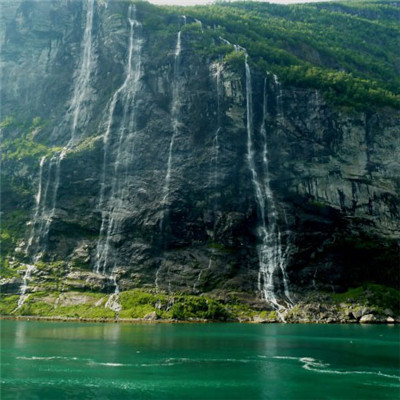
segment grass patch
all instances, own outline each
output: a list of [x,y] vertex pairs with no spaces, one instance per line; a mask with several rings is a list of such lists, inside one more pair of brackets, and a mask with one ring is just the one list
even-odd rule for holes
[[19,277],[21,276],[18,269],[11,266],[8,259],[7,258],[3,258],[0,262],[0,277],[3,278],[8,278]]
[[17,295],[6,296],[4,295],[0,295],[0,315],[10,315],[11,312],[17,307],[18,303],[19,296]]
[[400,309],[400,291],[383,285],[366,283],[359,287],[349,289],[348,291],[343,293],[331,294],[332,301],[339,303],[346,302],[356,302],[365,305],[369,304],[384,309],[389,308],[396,312]]
[[144,318],[148,313],[156,312],[158,317],[163,318],[169,318],[172,316],[167,311],[169,301],[167,295],[161,294],[154,294],[142,291],[142,290],[135,289],[130,291],[122,292],[119,299],[122,309],[120,316],[122,318]]

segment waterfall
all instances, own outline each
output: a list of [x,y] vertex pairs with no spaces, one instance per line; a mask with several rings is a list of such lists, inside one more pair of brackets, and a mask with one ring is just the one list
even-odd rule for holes
[[252,86],[251,71],[249,66],[247,53],[245,53],[246,88],[247,144],[247,158],[256,199],[259,219],[257,231],[259,241],[258,250],[259,265],[258,282],[258,288],[263,298],[275,308],[278,312],[284,308],[278,301],[275,288],[274,277],[279,271],[281,273],[285,290],[285,295],[290,303],[287,277],[285,269],[285,260],[282,252],[281,239],[281,234],[277,222],[277,212],[270,184],[268,158],[267,138],[265,122],[266,115],[266,81],[264,81],[263,119],[260,131],[264,142],[262,157],[264,180],[257,172],[255,162],[254,137],[252,91]]
[[23,276],[23,284],[21,288],[17,306],[15,310],[12,312],[14,312],[20,308],[21,308],[27,299],[29,295],[25,295],[29,285],[29,281],[31,277],[32,272],[36,269],[34,265],[28,264],[26,266],[27,268]]
[[277,93],[276,98],[276,104],[277,110],[276,114],[278,120],[284,118],[283,103],[283,93],[280,82],[279,82],[278,78],[274,73],[273,77],[276,90]]
[[[113,266],[109,276],[115,287],[114,296],[109,305],[114,302],[119,292],[119,288],[115,274],[116,259],[113,255],[111,243],[114,236],[119,232],[123,218],[129,205],[128,193],[129,177],[129,168],[132,163],[136,136],[136,124],[137,108],[136,101],[141,75],[141,51],[142,47],[141,24],[136,18],[136,6],[129,6],[128,22],[130,27],[127,63],[125,70],[125,78],[122,84],[115,92],[110,103],[107,116],[105,133],[103,138],[104,146],[104,153],[99,202],[102,218],[96,250],[96,256],[94,268],[94,272],[106,274],[108,267]],[[121,121],[115,132],[115,141],[111,140],[115,109],[118,102],[122,103],[123,109]],[[112,164],[111,173],[108,174],[110,161]],[[106,198],[106,185],[110,188]],[[114,149],[110,146],[114,144]]]
[[196,23],[200,25],[201,32],[204,33],[203,29],[203,25],[201,21],[197,19],[194,19]]
[[[267,80],[264,78],[263,101],[263,116],[260,131],[263,141],[262,161],[264,176],[263,185],[265,197],[265,201],[264,203],[267,207],[267,213],[266,217],[268,221],[268,226],[267,235],[264,241],[266,243],[270,243],[270,246],[275,249],[272,260],[278,265],[281,273],[285,296],[288,301],[292,304],[289,288],[289,282],[286,270],[286,255],[282,250],[283,246],[277,220],[278,215],[274,198],[270,185],[269,163],[267,135],[266,125],[267,103]],[[267,278],[259,275],[259,287],[262,286],[261,282],[265,281]],[[263,289],[264,295],[265,299],[265,289]]]
[[119,285],[117,282],[116,276],[113,273],[112,278],[111,278],[115,287],[114,293],[110,295],[105,305],[105,308],[109,308],[110,309],[118,314],[121,311],[122,307],[120,303],[119,302],[119,295],[120,291],[119,289]]
[[221,79],[221,75],[223,68],[222,63],[219,62],[217,65],[217,69],[215,74],[217,94],[217,128],[215,132],[213,143],[213,162],[214,166],[213,171],[213,180],[214,188],[217,187],[218,181],[218,177],[219,149],[219,134],[221,130],[222,126],[221,121],[221,114],[220,105],[222,93]]
[[[74,81],[73,93],[68,114],[72,116],[69,141],[62,150],[54,154],[49,161],[47,171],[47,180],[44,192],[42,194],[43,176],[43,170],[45,166],[45,156],[40,161],[39,186],[36,198],[36,204],[32,221],[31,222],[32,228],[26,251],[27,255],[33,252],[33,263],[39,260],[46,244],[50,226],[56,212],[56,208],[57,196],[60,183],[60,172],[61,162],[75,143],[77,130],[80,127],[79,120],[82,104],[87,98],[93,66],[93,54],[92,36],[94,5],[94,0],[87,0],[87,5],[85,27],[82,43],[82,47],[80,60]],[[49,192],[51,196],[49,199]]]
[[231,46],[232,45],[229,41],[224,38],[220,36],[219,35],[219,39],[224,43],[227,45]]
[[27,252],[28,254],[32,246],[35,238],[35,226],[38,220],[40,211],[41,201],[42,196],[43,174],[43,167],[46,160],[45,156],[41,158],[39,166],[39,180],[37,193],[35,196],[35,206],[33,218],[31,222],[31,227],[32,225],[30,236],[28,240],[27,247]]
[[[54,154],[50,159],[48,164],[45,190],[43,191],[44,170],[46,161],[46,157],[41,158],[39,166],[39,180],[37,193],[35,197],[35,205],[33,217],[30,223],[32,227],[25,251],[27,255],[31,255],[31,263],[34,264],[39,261],[43,254],[47,244],[47,240],[51,224],[56,212],[56,208],[57,196],[60,183],[60,176],[61,162],[65,157],[68,151],[72,148],[76,141],[76,134],[77,130],[81,125],[79,119],[82,105],[87,98],[93,66],[93,51],[92,36],[94,5],[94,0],[87,0],[87,5],[85,27],[82,43],[82,47],[80,60],[74,80],[74,87],[70,107],[68,112],[72,117],[69,140],[62,150]],[[28,266],[24,276],[24,285],[21,290],[26,292],[28,281],[33,270]],[[25,297],[21,295],[21,299]]]
[[75,137],[77,128],[83,126],[79,122],[82,103],[86,100],[88,94],[92,72],[93,58],[93,47],[92,34],[94,10],[94,0],[88,0],[87,5],[87,9],[85,29],[83,39],[81,60],[74,86],[74,90],[70,108],[73,117],[72,122],[71,136],[67,148],[71,148],[75,143]]
[[173,132],[170,140],[168,157],[167,164],[167,170],[164,182],[162,203],[162,214],[160,224],[160,231],[162,232],[165,217],[168,211],[168,205],[170,193],[170,186],[172,167],[173,151],[175,139],[179,132],[179,116],[180,108],[179,87],[178,83],[179,73],[179,66],[181,50],[181,31],[178,31],[176,46],[174,56],[174,76],[173,80],[172,101],[171,115]]
[[[179,127],[180,123],[179,119],[180,107],[181,107],[179,95],[179,88],[178,81],[180,69],[181,39],[181,31],[179,31],[177,35],[177,40],[175,48],[174,57],[173,83],[172,94],[171,118],[172,122],[172,135],[170,140],[167,164],[167,169],[162,192],[162,200],[161,202],[162,212],[160,220],[160,233],[162,236],[163,232],[165,219],[168,213],[169,209],[170,185],[172,169],[173,153],[175,140],[179,132]],[[161,264],[156,272],[154,285],[158,291],[159,288],[159,281],[161,269]]]

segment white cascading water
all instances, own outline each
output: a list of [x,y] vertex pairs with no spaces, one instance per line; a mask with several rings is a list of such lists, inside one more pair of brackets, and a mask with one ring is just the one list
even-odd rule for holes
[[277,93],[276,98],[277,115],[277,119],[280,120],[284,118],[283,101],[283,93],[280,82],[279,83],[278,77],[274,74],[273,76],[276,93]]
[[38,194],[40,192],[39,201],[36,201],[36,206],[32,223],[31,235],[26,250],[28,254],[33,250],[35,261],[41,258],[40,252],[45,244],[49,231],[50,225],[55,214],[58,189],[60,182],[60,165],[68,150],[72,148],[76,140],[76,133],[79,126],[79,120],[82,104],[86,99],[89,88],[93,65],[93,51],[92,36],[94,5],[94,0],[87,0],[87,6],[85,28],[82,43],[82,51],[80,61],[74,81],[74,88],[70,107],[68,112],[72,117],[69,141],[60,152],[55,153],[50,159],[47,171],[47,180],[44,192],[42,193],[43,170],[46,159],[42,158],[40,162],[40,168],[39,185]]
[[220,106],[222,93],[222,89],[221,76],[223,69],[223,65],[219,62],[217,65],[215,74],[217,93],[217,128],[215,132],[213,144],[213,184],[216,188],[218,184],[219,173],[218,169],[219,165],[219,152],[220,148],[219,141],[219,134],[222,128],[221,123],[221,113]]
[[[74,88],[69,113],[72,117],[69,141],[60,152],[55,153],[50,159],[47,171],[47,179],[44,192],[42,188],[43,184],[43,175],[46,158],[42,157],[40,161],[38,190],[35,199],[35,206],[33,218],[31,222],[31,232],[27,243],[26,254],[31,256],[31,262],[33,265],[40,260],[46,245],[51,223],[55,215],[56,209],[57,196],[60,183],[60,172],[61,162],[64,158],[67,152],[72,148],[76,141],[76,133],[79,126],[79,120],[82,104],[87,98],[93,66],[93,46],[92,35],[94,8],[94,0],[87,0],[87,5],[85,27],[82,43],[82,50],[79,64],[74,81]],[[28,281],[33,271],[29,264],[24,276],[24,284],[21,289],[21,298],[27,299],[25,295],[28,285]]]
[[23,284],[20,291],[20,296],[19,296],[17,308],[13,311],[15,311],[20,308],[21,308],[24,303],[29,296],[30,295],[26,295],[26,292],[28,288],[30,278],[32,273],[35,269],[35,266],[30,264],[26,264],[27,268],[24,274],[23,279]]
[[224,43],[227,45],[232,46],[232,45],[229,41],[224,38],[220,36],[219,35],[219,39]]
[[[270,185],[269,163],[267,135],[266,125],[267,107],[267,80],[264,78],[263,103],[263,114],[260,132],[263,139],[263,150],[262,154],[263,176],[264,176],[263,185],[266,200],[265,202],[267,210],[268,230],[267,229],[268,237],[272,239],[270,245],[276,249],[275,253],[275,262],[280,268],[285,295],[290,304],[292,302],[289,289],[289,282],[286,270],[286,254],[282,251],[283,245],[281,239],[281,234],[277,222],[278,215],[274,198]],[[261,278],[259,275],[259,283],[261,283]]]
[[[128,202],[129,172],[133,157],[136,135],[136,119],[137,115],[136,102],[141,76],[141,57],[142,45],[141,24],[136,18],[136,8],[133,4],[128,11],[128,19],[130,27],[128,55],[124,81],[111,98],[104,137],[104,155],[99,204],[102,214],[102,221],[96,251],[96,257],[94,271],[98,273],[106,274],[108,269],[112,266],[109,276],[115,288],[114,293],[106,303],[106,307],[118,312],[121,308],[118,302],[119,292],[119,286],[115,275],[116,257],[112,253],[111,240],[120,231],[122,222],[129,206]],[[123,111],[121,121],[116,133],[116,148],[112,151],[111,146],[112,142],[111,137],[115,110],[118,100],[122,103]],[[105,189],[108,181],[110,189],[106,200]],[[112,164],[111,174],[107,174],[110,160]]]
[[203,25],[201,21],[197,19],[194,19],[196,23],[200,25],[201,32],[204,33],[203,29]]
[[[160,233],[163,234],[164,224],[166,216],[169,210],[170,185],[172,169],[173,151],[175,139],[179,132],[179,127],[180,123],[179,119],[180,107],[181,107],[179,93],[179,85],[178,83],[180,66],[181,42],[181,31],[179,31],[177,35],[177,40],[174,55],[174,73],[172,93],[172,105],[171,110],[172,126],[173,132],[170,140],[166,174],[163,189],[163,195],[161,203],[162,211],[160,222]],[[159,289],[159,279],[162,265],[160,265],[156,272],[154,284],[157,290]],[[186,16],[184,20],[186,21]]]
[[[221,115],[221,105],[220,107],[222,92],[222,87],[221,76],[223,69],[223,65],[220,61],[216,65],[216,70],[214,75],[216,82],[217,104],[217,127],[214,134],[210,173],[210,185],[214,192],[214,194],[217,190],[219,179],[219,152],[220,150],[219,135],[222,128]],[[212,235],[213,242],[215,240],[215,235],[216,215],[218,204],[218,199],[214,198],[213,204],[214,224]],[[209,260],[209,263],[207,269],[210,270],[213,263],[215,249],[212,249],[212,254]],[[199,283],[203,270],[201,270],[198,276],[197,282],[194,284],[193,289],[196,289],[196,287]]]
[[43,176],[43,167],[46,160],[46,156],[42,157],[40,161],[39,174],[39,180],[37,193],[35,196],[35,206],[33,218],[31,222],[30,222],[32,226],[31,229],[30,237],[29,237],[27,245],[27,249],[31,248],[34,240],[35,234],[35,221],[38,221],[40,210],[42,194]]
[[277,222],[277,212],[270,184],[268,161],[267,137],[265,124],[266,112],[266,88],[264,83],[264,91],[263,120],[261,130],[264,142],[263,153],[263,157],[264,181],[257,172],[255,162],[255,151],[253,145],[254,137],[252,91],[251,71],[249,66],[247,53],[245,53],[247,122],[247,157],[258,208],[259,220],[259,224],[257,229],[258,237],[260,242],[258,246],[259,269],[258,278],[258,288],[263,298],[275,308],[278,312],[286,307],[278,303],[274,280],[274,276],[280,271],[283,281],[287,303],[290,302],[290,297],[286,272],[285,269],[285,259],[283,255],[281,243],[281,234]]
[[160,231],[162,232],[165,217],[168,211],[168,205],[170,193],[170,186],[172,167],[173,151],[175,139],[179,132],[179,124],[180,126],[179,116],[181,104],[180,103],[178,79],[179,77],[179,66],[181,50],[181,31],[179,31],[177,37],[177,41],[174,56],[174,74],[172,98],[172,107],[171,111],[173,132],[170,140],[166,174],[163,187],[162,210],[163,210],[160,225]]

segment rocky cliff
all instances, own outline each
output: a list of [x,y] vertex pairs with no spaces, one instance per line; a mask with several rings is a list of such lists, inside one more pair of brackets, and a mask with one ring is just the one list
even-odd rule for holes
[[[210,38],[203,31],[214,29],[188,17],[169,14],[161,16],[168,29],[149,29],[151,18],[161,18],[156,9],[121,2],[13,1],[4,5],[2,37],[2,72],[3,156],[2,169],[3,267],[2,294],[20,294],[17,308],[23,308],[31,293],[88,292],[110,293],[106,307],[118,312],[120,293],[140,288],[154,293],[206,295],[217,299],[238,298],[267,309],[279,311],[292,306],[313,291],[339,292],[369,282],[398,287],[400,208],[400,143],[399,112],[388,107],[356,111],[333,106],[319,90],[281,85],[279,76],[259,70],[246,50],[219,37]],[[236,52],[236,64],[210,50],[222,44]]]

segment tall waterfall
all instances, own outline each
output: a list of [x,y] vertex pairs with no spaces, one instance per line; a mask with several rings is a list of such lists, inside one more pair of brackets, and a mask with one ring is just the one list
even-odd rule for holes
[[288,302],[291,303],[287,276],[285,268],[285,258],[282,250],[281,235],[277,221],[277,212],[272,190],[270,186],[269,167],[266,126],[265,123],[267,106],[266,91],[266,80],[264,80],[263,117],[260,133],[263,139],[262,166],[262,175],[257,172],[255,160],[253,115],[252,88],[252,84],[251,71],[248,62],[248,58],[246,53],[245,58],[246,86],[247,122],[247,157],[257,204],[259,218],[257,232],[259,241],[258,250],[259,265],[258,282],[258,288],[263,298],[274,307],[278,311],[285,307],[278,303],[277,295],[277,291],[274,280],[279,272],[283,282],[285,295]]
[[46,245],[48,235],[51,223],[55,215],[58,190],[60,183],[60,172],[61,162],[65,157],[68,151],[72,148],[76,141],[78,128],[82,128],[80,121],[80,117],[82,105],[87,98],[87,94],[90,86],[90,79],[93,68],[93,44],[92,36],[94,5],[94,0],[87,0],[87,5],[85,27],[82,43],[82,47],[80,61],[75,75],[73,92],[68,113],[70,117],[70,136],[68,141],[61,151],[53,154],[48,163],[45,188],[44,192],[42,189],[46,159],[42,158],[40,162],[39,181],[38,193],[36,196],[36,205],[33,218],[31,222],[32,229],[26,250],[27,254],[32,255],[32,263],[39,260]]
[[277,76],[274,74],[273,76],[275,88],[277,94],[276,95],[277,119],[279,120],[284,118],[283,99],[283,93],[281,85]]
[[173,132],[170,140],[166,174],[163,187],[162,210],[162,214],[160,224],[160,228],[161,234],[163,230],[165,217],[168,212],[168,205],[170,193],[170,186],[172,167],[173,153],[174,143],[179,131],[179,126],[180,122],[179,120],[180,106],[181,108],[179,93],[179,82],[178,84],[180,66],[181,42],[181,31],[178,32],[174,56],[174,71],[172,97],[172,106],[171,110],[172,126]]
[[[221,75],[223,70],[223,65],[220,59],[215,68],[214,76],[216,85],[217,109],[217,127],[213,137],[212,150],[212,154],[210,166],[209,185],[212,192],[212,199],[213,221],[214,219],[212,234],[212,240],[214,243],[216,239],[215,237],[217,218],[217,214],[219,198],[217,197],[219,180],[219,166],[220,144],[220,140],[219,136],[222,128],[221,111],[221,99],[223,91],[221,79]],[[211,270],[215,256],[215,249],[212,247],[207,270]],[[203,268],[199,273],[197,280],[192,289],[196,290],[203,272]]]
[[[168,214],[169,210],[170,184],[171,179],[172,167],[174,144],[179,131],[180,122],[179,118],[181,103],[180,104],[179,87],[180,59],[181,49],[181,31],[179,31],[177,35],[177,40],[175,48],[174,57],[173,83],[172,92],[171,121],[172,119],[172,135],[170,140],[167,164],[167,169],[163,187],[161,204],[162,210],[160,221],[160,233],[162,238],[164,228],[165,220]],[[157,290],[159,289],[159,282],[162,265],[160,265],[156,272],[154,284]],[[184,20],[186,24],[186,16]],[[168,286],[170,289],[170,281]]]
[[[47,240],[51,224],[56,212],[56,207],[58,191],[60,183],[60,176],[61,162],[65,157],[68,151],[73,147],[76,142],[77,130],[82,127],[80,123],[80,117],[82,105],[87,98],[93,67],[93,42],[92,38],[94,7],[94,0],[87,0],[85,27],[81,48],[81,55],[77,70],[75,75],[73,92],[68,113],[70,120],[70,136],[68,142],[62,149],[51,157],[48,163],[46,179],[45,190],[43,191],[44,172],[46,160],[46,157],[42,157],[40,161],[38,190],[35,199],[35,207],[33,217],[31,221],[31,231],[26,248],[26,254],[31,257],[31,263],[35,264],[42,256],[47,244]],[[21,295],[20,299],[25,299],[25,293],[32,270],[29,265],[24,275],[24,284],[21,290]]]
[[221,75],[223,68],[222,62],[218,62],[216,66],[215,78],[216,82],[217,96],[217,128],[215,131],[213,142],[213,155],[212,162],[213,166],[212,171],[212,180],[214,189],[218,184],[219,172],[218,174],[220,145],[219,142],[219,135],[222,127],[221,116],[221,102],[222,90]]
[[[136,135],[137,104],[136,100],[141,77],[142,25],[136,18],[136,7],[130,5],[128,18],[130,29],[127,63],[125,70],[125,78],[122,84],[113,95],[109,106],[104,137],[104,154],[99,203],[102,214],[102,221],[96,251],[95,272],[105,274],[111,266],[110,279],[114,282],[116,295],[119,290],[114,272],[116,261],[115,254],[112,254],[112,239],[121,230],[121,222],[129,205],[128,201],[129,169],[133,160]],[[121,103],[123,111],[119,126],[115,130],[113,124],[117,102]]]

